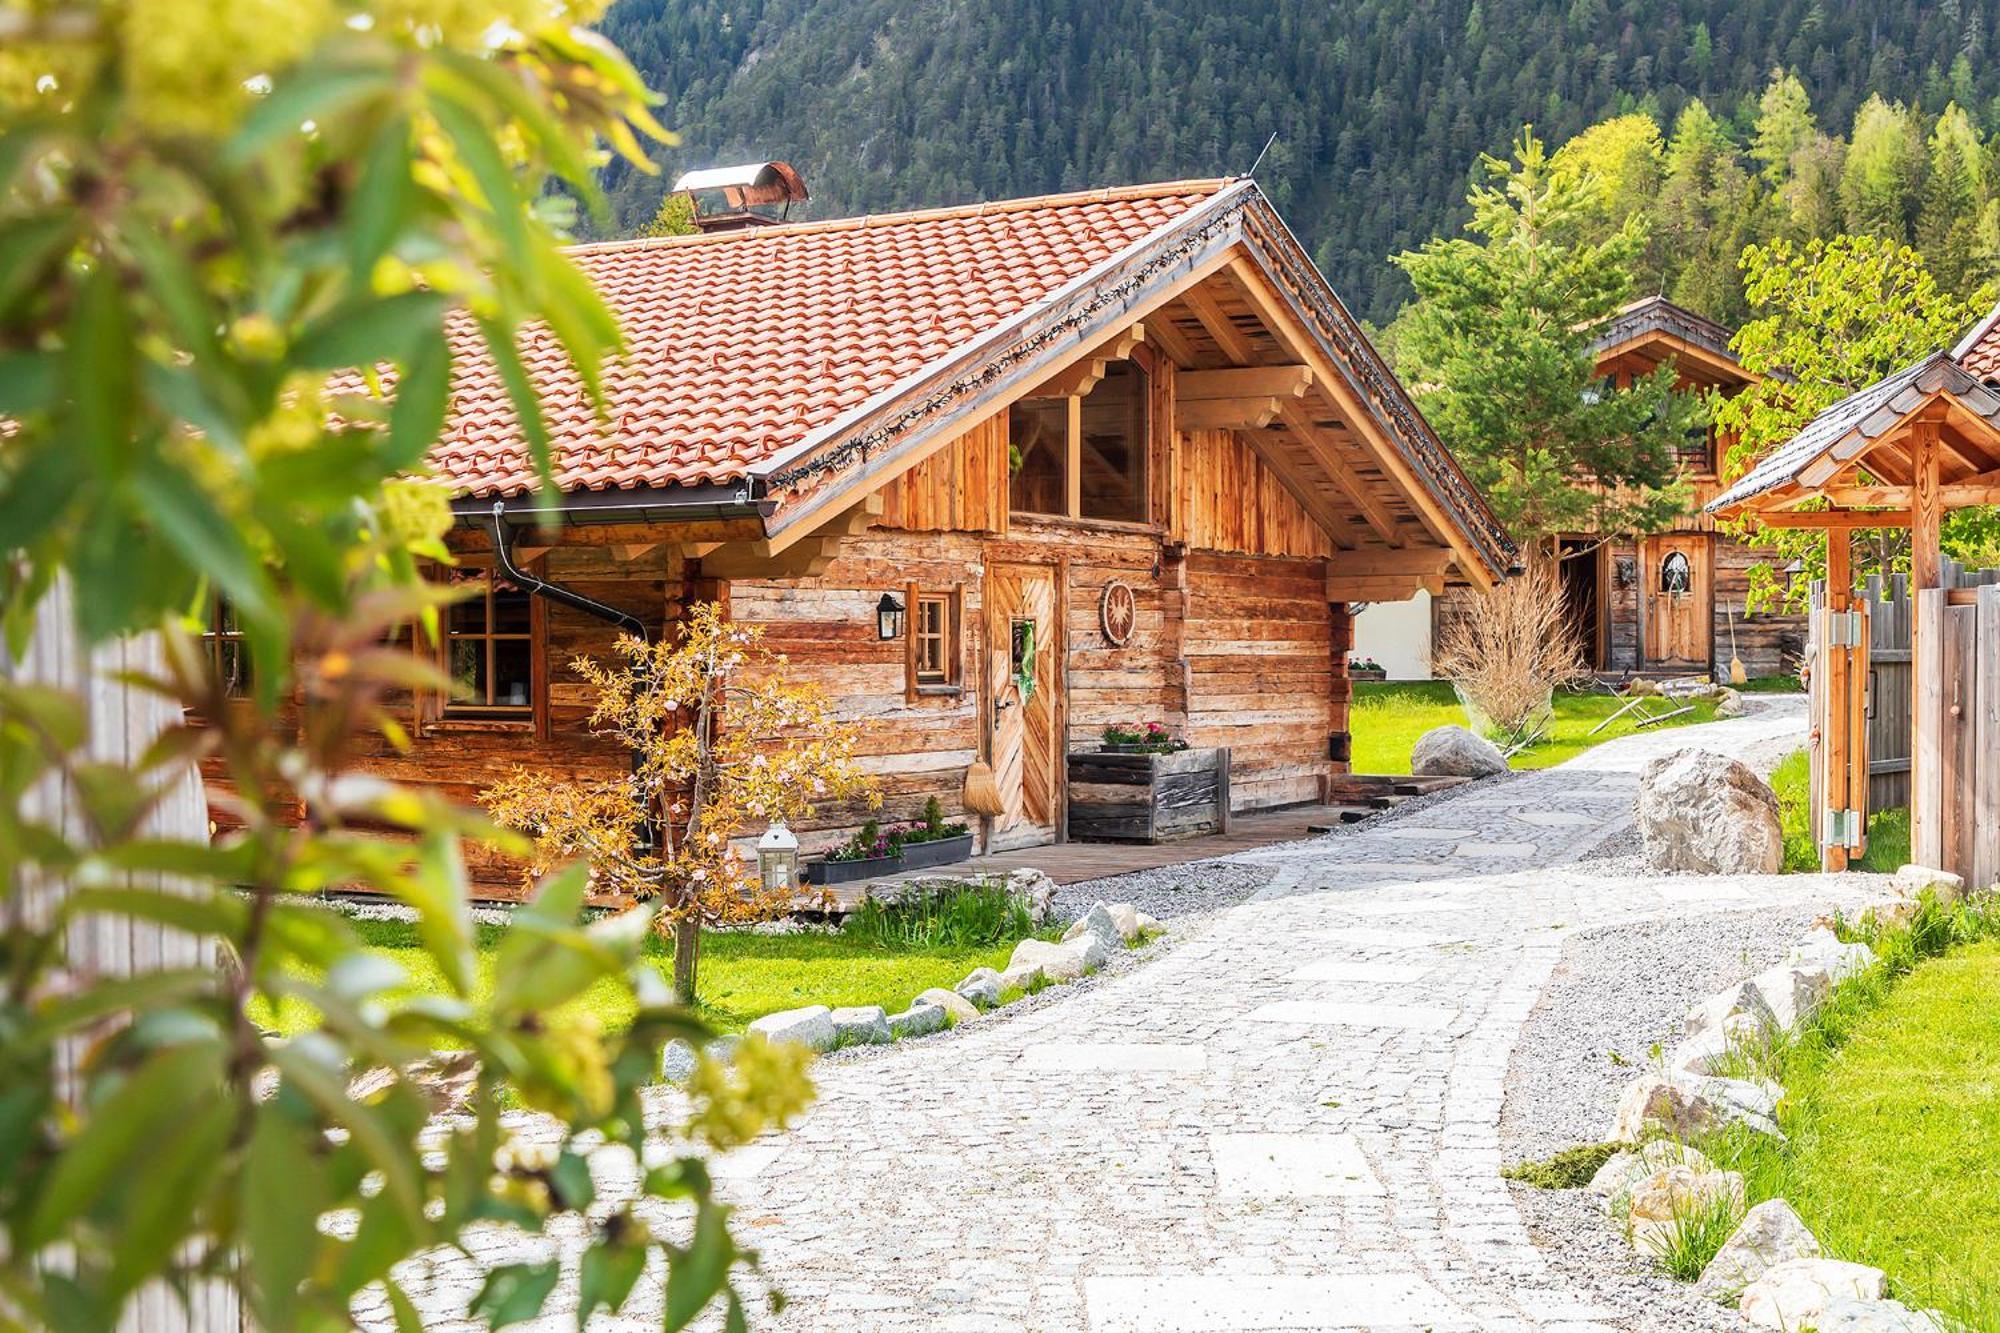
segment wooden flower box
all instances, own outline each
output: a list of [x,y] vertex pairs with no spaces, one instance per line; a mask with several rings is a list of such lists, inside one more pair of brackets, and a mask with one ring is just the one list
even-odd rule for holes
[[1374,668],[1354,667],[1350,666],[1347,673],[1349,680],[1363,682],[1385,682],[1387,678],[1387,673],[1385,668],[1378,667]]
[[1220,832],[1226,827],[1229,792],[1229,751],[1225,748],[1139,753],[1108,749],[1073,753],[1067,756],[1068,796],[1068,837],[1074,841],[1157,843]]

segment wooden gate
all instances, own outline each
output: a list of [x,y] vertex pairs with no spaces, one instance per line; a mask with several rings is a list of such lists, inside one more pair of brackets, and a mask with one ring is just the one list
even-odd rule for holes
[[[1911,759],[1913,731],[1911,653],[1914,612],[1904,573],[1888,577],[1870,576],[1855,597],[1868,608],[1870,641],[1866,680],[1867,752],[1869,772],[1867,809],[1877,811],[1911,805]],[[1968,570],[1946,558],[1941,565],[1941,585],[1948,589],[1968,589],[2000,582],[2000,570]],[[1826,603],[1824,583],[1815,582],[1811,594],[1812,626]]]
[[1984,886],[2000,881],[2000,587],[1989,584],[1975,588],[1929,588],[1917,596],[1917,635],[1926,647],[1916,662],[1915,745],[1921,760],[1913,772],[1912,857],[1917,862],[1963,875],[1970,884]]

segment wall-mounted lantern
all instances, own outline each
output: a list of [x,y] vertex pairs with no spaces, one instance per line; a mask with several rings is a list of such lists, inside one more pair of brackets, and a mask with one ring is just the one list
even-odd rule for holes
[[790,893],[798,884],[799,841],[781,819],[772,823],[757,844],[757,852],[760,882],[764,891],[772,893]]
[[885,592],[877,603],[878,636],[883,642],[899,638],[903,631],[905,606],[891,594]]

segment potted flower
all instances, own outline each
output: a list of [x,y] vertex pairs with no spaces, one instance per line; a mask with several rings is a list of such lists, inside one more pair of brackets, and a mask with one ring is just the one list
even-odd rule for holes
[[972,850],[972,833],[966,823],[945,821],[941,803],[935,795],[927,800],[920,821],[898,830],[890,836],[899,848],[905,868],[922,868],[948,864],[968,859]]
[[901,850],[894,838],[882,830],[878,821],[870,819],[850,839],[824,849],[821,859],[806,862],[806,882],[818,885],[842,884],[894,873],[902,868]]
[[1348,661],[1348,675],[1350,679],[1364,681],[1386,681],[1386,669],[1370,657],[1355,657]]
[[1143,724],[1129,723],[1116,723],[1106,726],[1101,733],[1104,750],[1111,753],[1160,754],[1177,752],[1188,748],[1187,741],[1176,736],[1159,721],[1149,721]]

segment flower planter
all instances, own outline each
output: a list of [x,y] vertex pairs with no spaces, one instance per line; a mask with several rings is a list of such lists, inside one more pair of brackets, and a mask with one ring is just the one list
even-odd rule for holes
[[817,885],[835,885],[858,881],[898,872],[905,867],[904,857],[896,856],[851,860],[809,860],[804,865],[806,882]]
[[1067,755],[1069,837],[1073,841],[1157,843],[1222,831],[1226,823],[1229,782],[1229,753],[1227,749],[1191,749],[1172,752],[1133,752],[1110,748]]
[[1348,678],[1353,681],[1385,682],[1387,678],[1386,668],[1359,668],[1349,667],[1348,672]]
[[906,869],[926,868],[955,863],[969,858],[972,853],[973,834],[969,831],[960,835],[923,842],[902,844],[901,866]]

